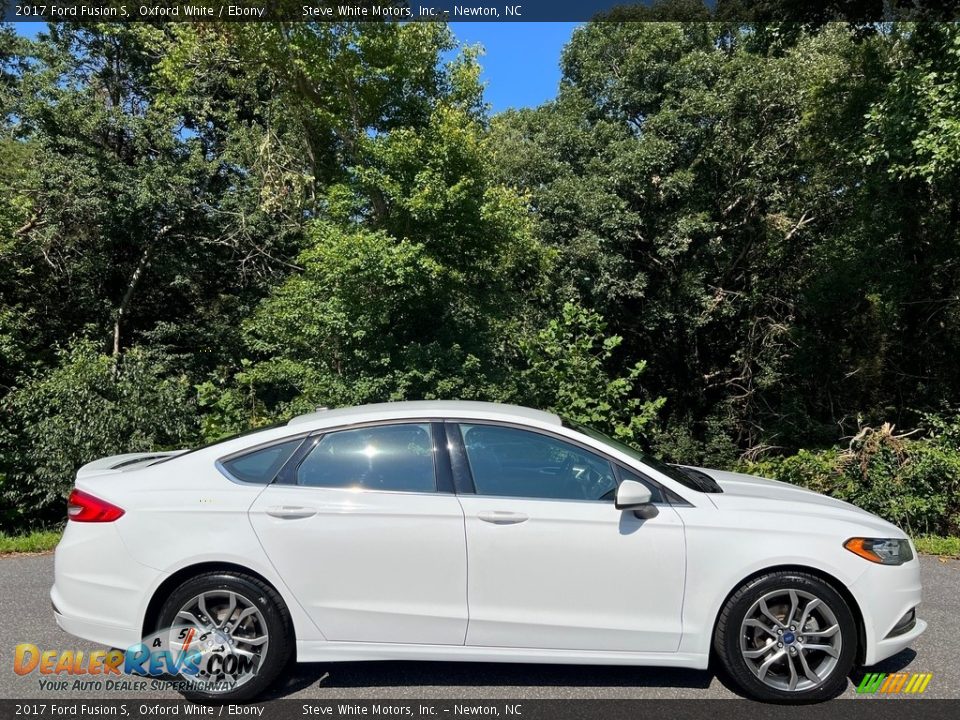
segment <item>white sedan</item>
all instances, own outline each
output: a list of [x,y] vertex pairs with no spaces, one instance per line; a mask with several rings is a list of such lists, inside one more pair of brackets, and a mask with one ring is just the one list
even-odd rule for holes
[[424,401],[324,410],[195,450],[109,457],[82,467],[69,501],[67,529],[57,549],[52,600],[57,623],[71,634],[126,651],[123,671],[176,675],[188,698],[238,700],[257,697],[294,661],[422,660],[645,665],[706,669],[713,658],[748,697],[783,702],[821,700],[840,693],[854,664],[871,665],[908,647],[927,627],[916,615],[921,596],[920,569],[912,543],[899,528],[852,505],[784,483],[726,472],[669,466],[600,433],[539,410],[485,403]]

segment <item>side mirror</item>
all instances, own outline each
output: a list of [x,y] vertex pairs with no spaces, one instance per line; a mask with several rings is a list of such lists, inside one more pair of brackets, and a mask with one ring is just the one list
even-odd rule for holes
[[633,480],[624,480],[617,488],[615,500],[615,507],[619,510],[634,510],[635,515],[640,518],[647,519],[654,517],[658,514],[657,508],[651,504],[652,496],[650,489],[643,484]]

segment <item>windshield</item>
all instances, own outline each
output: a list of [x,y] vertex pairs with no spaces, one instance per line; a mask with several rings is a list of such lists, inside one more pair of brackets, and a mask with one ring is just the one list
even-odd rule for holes
[[702,471],[690,470],[662,462],[648,453],[643,452],[625,443],[594,429],[574,421],[564,419],[562,424],[587,436],[611,446],[629,456],[656,470],[687,488],[700,492],[717,493],[723,491],[715,481]]

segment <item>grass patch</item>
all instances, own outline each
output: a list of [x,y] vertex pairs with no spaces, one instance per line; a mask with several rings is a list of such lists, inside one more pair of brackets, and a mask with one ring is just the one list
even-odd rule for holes
[[960,537],[928,536],[914,537],[914,543],[917,549],[921,553],[935,555],[955,557],[960,558]]
[[0,534],[0,555],[27,553],[39,553],[53,550],[61,538],[61,530],[52,531],[37,531],[22,535],[11,535]]

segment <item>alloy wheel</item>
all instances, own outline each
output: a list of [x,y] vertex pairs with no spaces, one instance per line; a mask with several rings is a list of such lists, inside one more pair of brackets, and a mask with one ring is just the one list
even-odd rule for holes
[[745,615],[741,625],[739,645],[741,654],[747,666],[762,683],[777,690],[793,692],[808,691],[823,685],[837,668],[842,648],[842,635],[836,615],[825,601],[809,592],[795,589],[780,589],[766,593],[753,603]]
[[189,680],[203,682],[207,691],[214,694],[234,691],[255,677],[269,648],[269,634],[264,616],[256,605],[240,593],[226,589],[218,589],[199,593],[183,605],[177,613],[174,626],[170,628],[169,641],[172,647],[184,652],[190,649],[200,652],[199,673]]

